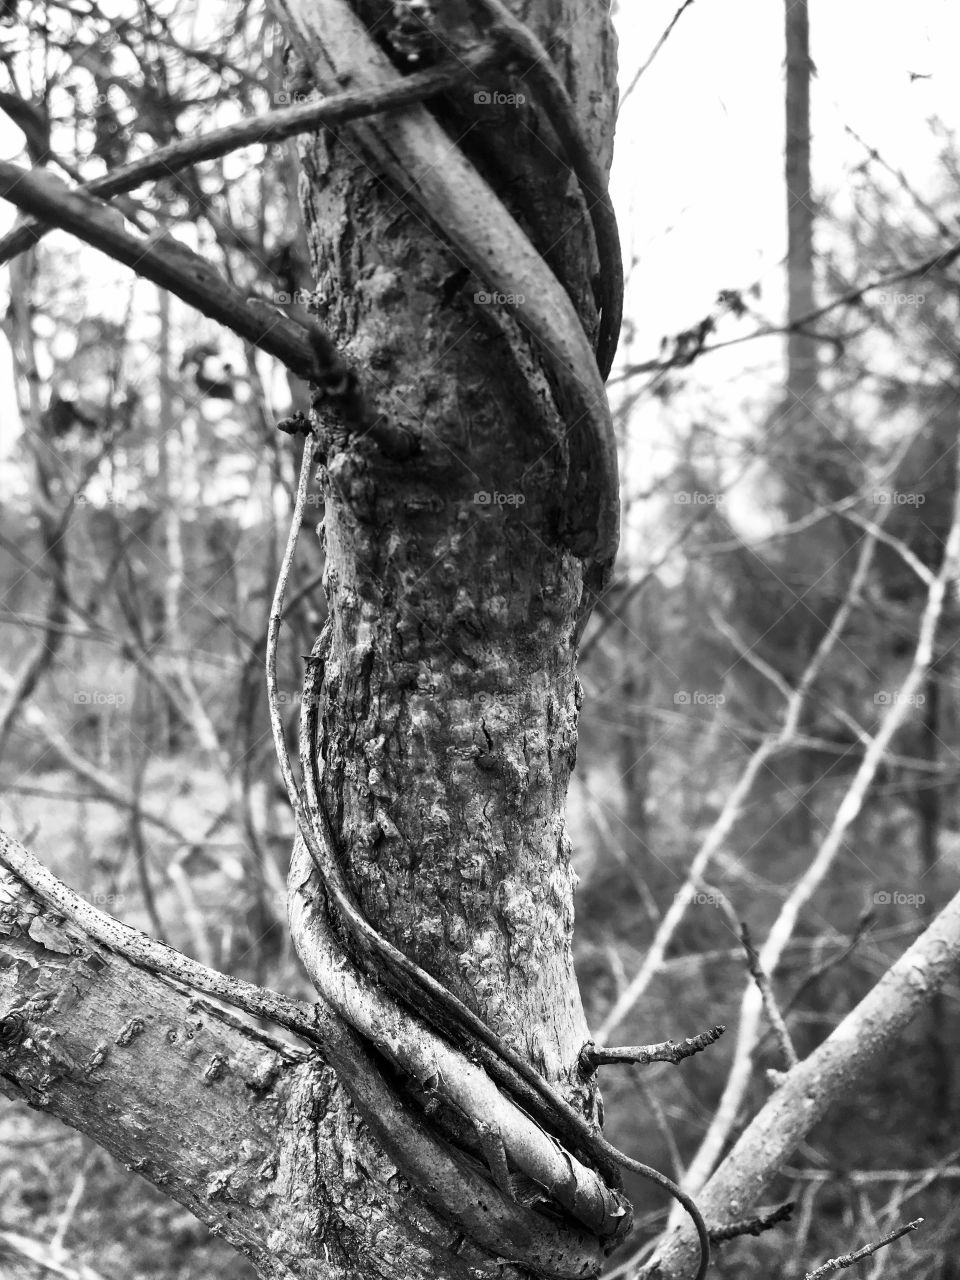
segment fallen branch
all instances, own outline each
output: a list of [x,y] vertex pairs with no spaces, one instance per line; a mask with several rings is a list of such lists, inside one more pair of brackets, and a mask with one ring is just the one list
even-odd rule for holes
[[[822,1044],[792,1070],[750,1123],[699,1194],[699,1204],[712,1223],[739,1217],[761,1198],[768,1184],[782,1172],[791,1153],[831,1109],[849,1102],[891,1057],[904,1030],[929,1004],[935,994],[954,979],[960,962],[960,897],[959,893]],[[660,1252],[660,1280],[684,1280],[693,1273],[697,1248],[685,1223]]]

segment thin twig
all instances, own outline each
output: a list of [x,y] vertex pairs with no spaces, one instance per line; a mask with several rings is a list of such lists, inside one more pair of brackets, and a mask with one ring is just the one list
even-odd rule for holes
[[[151,807],[142,806],[135,795],[117,782],[107,770],[99,768],[74,749],[69,740],[54,727],[47,715],[31,702],[26,702],[21,709],[21,719],[24,725],[40,734],[48,749],[54,753],[64,766],[89,783],[101,797],[120,808],[130,811],[139,810],[144,820],[170,836],[179,845],[191,848],[195,845],[186,834],[171,824],[165,814]],[[0,669],[0,691],[9,691],[13,684],[12,678]]]
[[684,0],[684,2],[676,12],[644,62],[635,73],[626,89],[620,97],[618,109],[618,116],[625,102],[635,89],[640,80],[649,68],[667,41],[684,12],[693,4],[695,0]]
[[711,1231],[711,1241],[716,1244],[747,1235],[755,1237],[783,1222],[790,1220],[796,1203],[790,1200],[768,1214],[726,1224]]
[[820,962],[819,966],[806,974],[798,987],[791,995],[784,1008],[785,1017],[795,1008],[809,987],[824,977],[827,973],[850,957],[857,948],[876,918],[876,913],[872,907],[861,913],[849,942],[835,955]]
[[640,374],[666,371],[672,368],[689,366],[694,358],[765,337],[776,336],[802,331],[816,321],[840,308],[857,304],[870,292],[926,274],[935,269],[944,269],[960,257],[960,241],[955,241],[948,248],[897,271],[874,278],[864,285],[851,289],[787,325],[762,325],[749,333],[724,341],[698,347],[694,353],[677,355],[664,360],[660,358],[627,366],[619,372],[612,382],[621,382]]
[[661,966],[667,949],[691,902],[695,886],[702,881],[710,863],[723,846],[737,821],[756,780],[769,760],[795,739],[809,692],[839,640],[865,584],[876,544],[873,535],[867,535],[863,542],[857,564],[847,592],[787,704],[779,731],[767,735],[748,761],[724,806],[693,859],[683,886],[674,897],[648,950],[641,968],[615,1002],[597,1032],[598,1039],[606,1040],[634,1007]]
[[795,1066],[799,1060],[787,1027],[773,992],[769,979],[762,966],[757,952],[754,947],[747,922],[743,920],[740,925],[740,936],[747,959],[749,970],[760,992],[766,1012],[788,1068]]
[[895,551],[929,589],[934,580],[934,574],[916,555],[903,540],[895,537],[884,530],[874,522],[853,511],[842,512],[842,517],[869,533],[878,540]]
[[282,362],[295,375],[318,384],[354,425],[372,427],[352,370],[343,362],[329,336],[315,323],[308,329],[257,298],[251,299],[220,276],[207,260],[167,234],[151,241],[132,235],[124,229],[120,215],[109,205],[63,183],[44,170],[26,170],[7,161],[0,161],[0,195],[21,209],[67,231],[135,271]]
[[677,1065],[685,1059],[701,1052],[717,1041],[726,1029],[723,1025],[718,1025],[680,1042],[669,1040],[644,1046],[605,1047],[589,1042],[580,1052],[579,1069],[584,1076],[591,1076],[600,1066],[618,1064],[647,1065],[654,1062],[665,1062]]
[[[352,90],[315,101],[276,110],[194,137],[184,138],[80,186],[77,190],[106,199],[132,190],[149,181],[167,177],[191,165],[214,159],[251,145],[272,143],[323,127],[327,128],[377,112],[405,106],[442,92],[463,87],[465,74],[475,74],[489,64],[496,52],[492,46],[462,55],[456,62],[417,72],[399,81],[374,89]],[[51,228],[39,220],[26,221],[0,239],[0,266],[37,243]]]
[[807,1273],[804,1280],[824,1280],[828,1276],[842,1269],[848,1268],[874,1254],[884,1247],[913,1231],[917,1230],[925,1219],[918,1218],[888,1233],[876,1241],[856,1251],[829,1260],[813,1271]]

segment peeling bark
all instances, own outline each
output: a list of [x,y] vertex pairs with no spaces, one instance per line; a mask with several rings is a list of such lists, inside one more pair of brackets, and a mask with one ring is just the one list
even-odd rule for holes
[[267,1280],[374,1277],[462,1277],[483,1258],[407,1184],[344,1092],[334,1069],[310,1047],[282,1040],[218,1005],[133,964],[68,923],[6,869],[0,868],[0,1092],[69,1123],[181,1204],[250,1259]]

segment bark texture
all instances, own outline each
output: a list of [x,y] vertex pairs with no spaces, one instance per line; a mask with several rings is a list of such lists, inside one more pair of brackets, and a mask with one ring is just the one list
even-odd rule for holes
[[[507,304],[485,302],[486,287],[439,237],[414,194],[381,182],[352,130],[336,140],[321,136],[304,149],[303,200],[317,279],[319,316],[366,375],[379,411],[417,440],[415,457],[393,462],[368,441],[327,429],[324,481],[329,627],[314,653],[325,662],[321,757],[325,798],[354,889],[375,926],[453,990],[549,1076],[578,1094],[575,1060],[587,1034],[572,964],[573,876],[562,810],[576,746],[575,628],[586,605],[582,562],[560,542],[571,448],[546,373]],[[582,202],[544,122],[531,106],[495,105],[435,105],[436,113],[494,186],[522,216],[588,315],[591,309],[592,239]],[[526,18],[551,47],[598,150],[609,155],[614,67],[612,34],[603,5],[538,5]],[[310,876],[302,851],[292,868],[295,886]]]
[[[330,1029],[328,1063],[311,1047],[280,1038],[210,1000],[139,967],[65,920],[5,867],[0,866],[0,1092],[76,1127],[189,1210],[254,1262],[266,1280],[354,1280],[358,1277],[463,1278],[483,1257],[405,1181],[376,1136],[390,1090],[378,1076],[350,1102],[344,1098],[336,1067],[342,1066],[343,1042]],[[492,1215],[499,1210],[495,1193],[487,1208]],[[318,1029],[323,1031],[327,1015],[318,1010]],[[504,1277],[517,1274],[504,1264]]]

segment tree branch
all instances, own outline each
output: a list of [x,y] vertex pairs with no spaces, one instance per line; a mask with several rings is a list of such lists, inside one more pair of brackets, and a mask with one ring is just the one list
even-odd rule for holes
[[0,161],[0,195],[22,210],[66,230],[165,289],[257,347],[276,357],[297,376],[318,384],[322,392],[334,402],[351,425],[369,427],[368,412],[361,399],[355,377],[318,324],[307,329],[260,300],[248,298],[222,278],[205,259],[168,235],[151,242],[127,233],[116,210],[76,189],[72,190],[44,170],[25,170],[9,162]]
[[[760,1197],[802,1139],[834,1107],[854,1098],[863,1081],[872,1078],[893,1053],[900,1034],[954,975],[960,962],[960,898],[958,894],[858,1005],[811,1055],[790,1071],[700,1193],[700,1204],[710,1221],[725,1221],[739,1216]],[[683,1280],[691,1275],[695,1249],[689,1229],[685,1225],[660,1255],[662,1280]]]
[[580,1070],[585,1076],[593,1074],[600,1066],[620,1064],[647,1065],[654,1062],[664,1062],[677,1065],[686,1058],[701,1052],[717,1041],[725,1030],[724,1026],[718,1025],[678,1043],[671,1040],[647,1045],[612,1047],[599,1046],[592,1042],[583,1047],[580,1057]]
[[924,1218],[918,1218],[892,1230],[877,1240],[855,1251],[829,1260],[813,1271],[806,1274],[805,1280],[826,1280],[826,1277],[838,1271],[853,1266],[909,1233],[918,1229],[923,1222]]
[[[761,325],[751,332],[725,341],[700,346],[691,354],[681,354],[665,360],[655,359],[627,366],[620,371],[613,381],[621,382],[639,374],[665,371],[677,367],[685,367],[701,356],[760,338],[802,332],[818,320],[841,308],[858,304],[870,292],[925,275],[932,270],[942,270],[960,258],[960,241],[956,241],[945,249],[900,270],[876,277],[864,285],[848,290],[827,303],[809,312],[787,325]],[[822,341],[834,341],[824,334]]]
[[[219,157],[250,145],[265,145],[324,127],[328,128],[373,113],[401,107],[451,89],[463,87],[464,75],[476,74],[490,63],[496,52],[492,46],[462,55],[456,62],[417,72],[393,83],[373,89],[347,91],[323,99],[272,111],[196,137],[184,138],[78,187],[77,191],[106,199],[135,189],[144,183],[169,176],[189,166]],[[37,244],[50,228],[39,221],[26,221],[0,239],[0,265]]]
[[[0,958],[0,1088],[84,1131],[179,1201],[260,1265],[276,1253],[276,1240],[303,1256],[288,1274],[312,1277],[322,1239],[304,1240],[292,1217],[303,1200],[342,1198],[342,1183],[333,1177],[302,1184],[303,1169],[289,1168],[288,1142],[316,1149],[320,1120],[304,1107],[303,1088],[329,1095],[333,1076],[320,1086],[317,1062],[195,996],[199,991],[288,1030],[329,1064],[387,1156],[437,1213],[487,1254],[501,1254],[507,1240],[517,1261],[561,1280],[597,1273],[601,1257],[599,1240],[509,1200],[419,1122],[382,1077],[362,1040],[323,1003],[313,1008],[204,966],[94,909],[37,862],[19,843],[0,831]],[[293,1198],[261,1190],[287,1161]],[[285,1077],[297,1095],[278,1111],[274,1094]],[[392,1207],[405,1226],[411,1212],[408,1191]],[[467,1268],[453,1259],[453,1276],[466,1280]],[[253,1061],[241,1053],[247,1038],[254,1042]],[[264,1154],[264,1127],[272,1138]],[[36,978],[38,959],[47,981]]]

